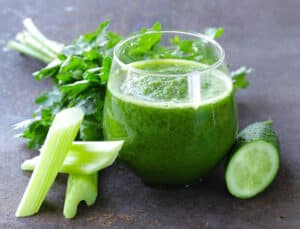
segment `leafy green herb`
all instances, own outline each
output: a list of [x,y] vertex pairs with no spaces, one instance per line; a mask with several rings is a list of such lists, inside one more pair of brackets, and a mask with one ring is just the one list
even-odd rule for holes
[[[9,41],[8,47],[48,63],[46,67],[38,71],[33,74],[37,81],[47,78],[51,78],[54,86],[52,91],[46,92],[35,101],[39,108],[33,114],[31,119],[16,125],[15,129],[25,128],[21,136],[28,139],[28,147],[31,149],[39,149],[44,141],[48,130],[56,113],[65,108],[72,107],[79,107],[84,111],[85,116],[76,139],[86,141],[103,139],[102,128],[102,118],[106,86],[108,80],[113,54],[113,48],[122,38],[121,36],[108,30],[109,22],[105,22],[99,25],[98,29],[94,32],[82,35],[70,44],[64,46],[58,43],[48,39],[38,30],[30,19],[24,19],[25,31],[17,35],[16,41]],[[161,34],[156,32],[161,30],[161,23],[155,23],[150,29],[145,28],[135,34],[140,34],[139,38],[130,43],[121,51],[120,56],[125,63],[150,58],[181,58],[198,61],[207,64],[213,63],[216,59],[216,55],[211,47],[200,40],[185,40],[175,36],[169,41],[172,45],[165,47],[160,44]],[[247,75],[252,71],[244,67],[231,74],[236,88],[244,88],[248,86]],[[224,29],[220,27],[218,28],[206,28],[205,34],[214,39],[220,38],[223,35]]]
[[46,134],[56,113],[65,108],[70,107],[79,107],[85,112],[85,118],[81,126],[78,139],[85,140],[98,140],[103,138],[102,131],[102,113],[107,80],[111,65],[112,51],[113,47],[120,41],[121,36],[108,31],[109,22],[103,22],[95,32],[86,34],[81,36],[69,45],[63,47],[60,54],[50,63],[44,68],[34,74],[35,79],[40,80],[51,77],[54,85],[53,91],[47,92],[37,99],[36,102],[39,106],[37,110],[33,113],[33,118],[28,121],[22,136],[28,139],[28,147],[31,149],[39,149],[45,140]]
[[161,24],[159,23],[155,23],[152,28],[148,29],[143,28],[140,32],[144,34],[133,41],[135,42],[129,42],[130,46],[126,47],[129,49],[127,50],[126,50],[130,56],[139,55],[144,55],[154,47],[161,39],[161,34],[159,33],[148,33],[146,32],[153,31],[160,31],[161,29]]
[[[211,64],[217,61],[218,57],[215,52],[215,49],[208,43],[203,42],[201,39],[180,39],[180,37],[176,35],[172,38],[169,39],[170,45],[166,46],[161,45],[160,42],[162,38],[162,34],[160,32],[161,26],[159,23],[155,23],[154,26],[149,29],[142,29],[139,33],[143,35],[126,42],[123,46],[122,50],[120,50],[119,55],[123,62],[128,63],[148,59],[167,58],[184,59],[191,60],[199,62],[206,64]],[[208,36],[212,38],[218,38],[222,36],[224,29],[222,28],[208,28],[206,31]]]
[[230,75],[233,81],[234,87],[236,91],[239,88],[247,88],[249,85],[250,84],[247,78],[248,75],[253,72],[253,69],[249,68],[247,68],[244,66],[232,72],[231,73]]
[[214,39],[217,39],[222,37],[224,32],[224,28],[220,27],[214,28],[216,27],[208,27],[210,28],[206,28],[204,32],[205,32],[206,35]]

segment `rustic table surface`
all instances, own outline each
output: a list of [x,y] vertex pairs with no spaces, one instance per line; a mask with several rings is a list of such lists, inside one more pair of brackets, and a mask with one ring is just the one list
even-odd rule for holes
[[[217,1],[193,0],[189,1],[169,0],[164,1],[152,0],[137,1],[55,0],[49,1],[27,0],[1,0],[0,19],[0,68],[1,72],[0,81],[0,176],[0,228],[300,228],[300,137],[299,133],[300,103],[300,47],[299,11],[300,1],[294,0],[263,1],[259,0],[245,1]],[[159,21],[167,28],[194,31],[202,31],[205,26],[224,26],[226,31],[220,42],[224,46],[228,61],[233,68],[243,64],[253,67],[255,71],[251,78],[251,88],[237,93],[240,124],[241,128],[250,122],[272,118],[281,141],[282,155],[280,172],[276,180],[266,192],[251,200],[239,200],[232,197],[226,191],[222,165],[200,184],[190,188],[170,189],[156,189],[146,186],[133,174],[127,169],[121,169],[114,166],[100,173],[99,198],[93,207],[80,206],[78,217],[74,220],[63,219],[62,212],[66,177],[61,176],[52,188],[39,214],[31,218],[19,219],[15,218],[14,213],[29,179],[29,174],[20,170],[20,162],[36,154],[27,150],[23,140],[14,138],[11,125],[29,117],[35,107],[33,99],[52,85],[46,81],[37,84],[31,76],[32,72],[44,66],[36,61],[13,52],[7,52],[4,47],[7,40],[12,38],[14,34],[22,29],[21,20],[26,16],[31,17],[46,35],[58,41],[68,42],[79,34],[94,30],[99,22],[109,19],[112,23],[111,29],[125,35],[144,26],[150,26],[154,21]]]

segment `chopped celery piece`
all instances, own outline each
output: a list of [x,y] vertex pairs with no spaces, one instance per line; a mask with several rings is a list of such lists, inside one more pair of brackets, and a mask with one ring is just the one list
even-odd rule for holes
[[[74,142],[70,148],[64,161],[62,166],[59,171],[63,173],[67,173],[90,174],[94,173],[111,165],[115,161],[122,146],[124,141],[105,141],[101,142]],[[40,155],[33,158],[25,161],[24,161],[21,167],[24,170],[33,170],[40,160]]]
[[[60,170],[60,172],[69,173],[67,188],[64,207],[64,216],[67,218],[73,218],[76,214],[78,205],[81,201],[85,201],[88,206],[92,205],[95,201],[97,196],[98,172],[100,170],[111,165],[116,159],[124,141],[106,141],[104,142],[73,142],[69,149],[66,157]],[[38,156],[25,161],[22,165],[22,169],[27,170],[33,170],[38,164],[42,156]],[[40,151],[44,152],[44,146]]]
[[37,213],[50,188],[54,181],[63,163],[69,149],[79,130],[80,125],[83,119],[84,114],[79,108],[69,108],[57,113],[49,130],[41,153],[41,157],[36,166],[31,177],[21,201],[16,212],[16,216],[19,217],[29,216]]
[[89,175],[77,174],[70,174],[68,178],[68,180],[65,199],[64,206],[63,215],[64,213],[65,218],[72,218],[76,215],[78,206],[81,201],[85,201],[88,206],[90,206],[95,203],[97,195],[98,183],[98,174],[97,172]]

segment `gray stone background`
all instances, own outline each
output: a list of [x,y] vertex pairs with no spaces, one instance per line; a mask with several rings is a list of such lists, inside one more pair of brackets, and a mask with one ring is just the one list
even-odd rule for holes
[[[113,0],[108,1],[84,0],[54,0],[50,1],[40,0],[0,0],[0,9],[0,130],[0,228],[300,228],[300,142],[299,131],[300,103],[299,77],[300,67],[300,26],[300,0],[279,0],[269,1],[253,0],[249,1],[227,0],[193,0],[189,1],[175,0],[158,1],[158,0],[131,1]],[[268,190],[254,199],[246,201],[235,199],[228,194],[226,190],[221,166],[199,185],[189,188],[164,190],[147,187],[127,169],[120,169],[114,166],[102,172],[100,176],[99,197],[96,204],[89,209],[82,205],[75,220],[65,220],[62,215],[66,176],[60,176],[51,190],[39,214],[33,217],[24,219],[15,219],[14,213],[29,179],[29,174],[20,170],[20,163],[36,153],[26,150],[23,140],[13,138],[12,124],[29,117],[35,106],[33,102],[35,97],[50,87],[50,83],[46,81],[37,84],[32,78],[31,73],[44,66],[37,61],[21,56],[14,52],[8,52],[4,47],[7,40],[13,38],[14,34],[22,29],[21,20],[26,16],[31,17],[46,35],[58,41],[67,42],[82,33],[95,30],[100,21],[111,20],[111,29],[125,35],[144,26],[149,26],[156,21],[160,21],[166,29],[175,29],[193,31],[202,31],[205,26],[225,26],[225,36],[219,41],[225,49],[228,61],[233,68],[245,65],[253,67],[256,71],[251,77],[251,88],[238,93],[238,102],[240,126],[243,127],[250,122],[272,118],[281,141],[282,153],[281,168],[278,177]]]

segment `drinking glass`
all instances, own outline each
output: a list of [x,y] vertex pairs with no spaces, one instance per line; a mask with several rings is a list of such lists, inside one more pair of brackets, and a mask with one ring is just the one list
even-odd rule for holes
[[217,165],[231,148],[237,133],[237,112],[233,85],[229,76],[224,52],[221,46],[214,40],[202,34],[178,31],[151,31],[134,35],[122,41],[115,47],[113,61],[108,83],[104,108],[104,135],[106,140],[124,140],[125,144],[119,156],[145,183],[155,185],[174,185],[189,184],[203,177]]

